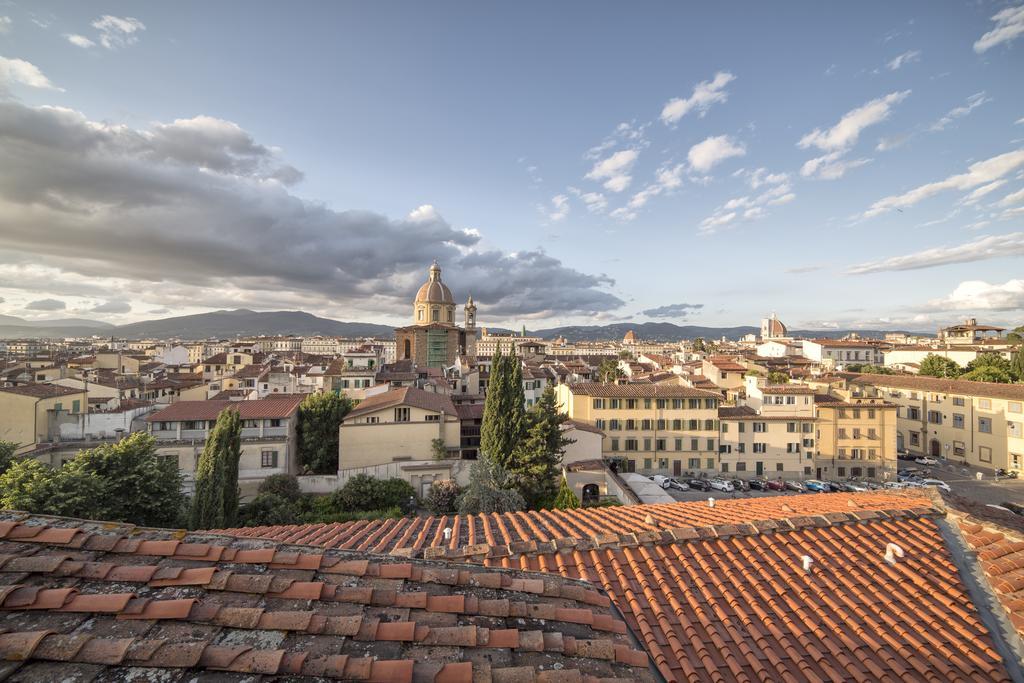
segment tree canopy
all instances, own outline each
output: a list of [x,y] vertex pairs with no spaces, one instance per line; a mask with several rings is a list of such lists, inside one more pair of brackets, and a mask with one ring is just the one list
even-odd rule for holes
[[195,529],[214,529],[234,526],[237,521],[239,499],[238,478],[238,463],[240,458],[241,420],[237,410],[226,408],[220,414],[207,439],[196,470],[195,490],[189,517],[189,527]]
[[298,442],[298,461],[303,470],[317,474],[331,474],[337,472],[339,459],[339,429],[343,419],[353,407],[353,401],[345,395],[332,392],[310,394],[299,405],[297,430]]
[[481,455],[497,462],[506,467],[523,432],[525,404],[520,361],[515,355],[503,355],[500,345],[492,360],[481,428],[480,449]]
[[962,374],[963,370],[956,362],[948,358],[930,353],[920,362],[919,375],[941,378],[957,378]]

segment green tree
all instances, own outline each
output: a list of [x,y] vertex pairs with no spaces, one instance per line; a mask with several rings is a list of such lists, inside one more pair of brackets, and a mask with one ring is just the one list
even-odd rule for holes
[[498,513],[519,511],[525,508],[525,500],[520,493],[510,488],[511,482],[509,476],[500,463],[488,458],[482,457],[473,464],[470,471],[470,484],[459,499],[459,511],[463,514]]
[[960,379],[972,381],[1003,383],[1012,383],[1013,379],[1009,372],[1005,369],[992,365],[982,365],[962,375]]
[[448,450],[443,438],[435,438],[431,440],[431,449],[432,457],[436,460],[446,460],[449,456]]
[[1017,347],[1016,351],[1013,354],[1011,361],[1011,373],[1015,381],[1024,382],[1024,345],[1022,345]]
[[563,476],[560,483],[557,496],[555,499],[553,507],[556,509],[575,509],[580,507],[580,501],[568,483],[566,478]]
[[1024,326],[1018,326],[1006,335],[1005,340],[1011,344],[1019,344],[1024,343]]
[[101,504],[103,483],[96,475],[89,473],[73,473],[65,468],[52,468],[32,458],[26,458],[15,461],[0,478],[0,508],[18,510],[40,514],[46,514],[93,519],[103,519]]
[[846,366],[846,370],[850,372],[859,373],[877,374],[890,375],[895,373],[888,367],[864,363],[866,364],[851,364]]
[[919,370],[919,375],[943,378],[955,378],[962,374],[963,370],[956,362],[948,358],[930,353],[921,362]]
[[298,414],[298,460],[301,467],[308,471],[318,474],[337,473],[339,460],[339,428],[343,419],[353,407],[352,401],[346,396],[332,392],[309,394],[300,404]]
[[493,358],[486,396],[481,428],[480,450],[482,457],[489,458],[507,467],[515,448],[523,434],[524,424],[524,407],[525,399],[523,390],[521,365],[519,359],[513,355],[504,355],[499,346]]
[[568,421],[568,416],[559,411],[553,387],[549,386],[536,403],[526,414],[526,428],[509,461],[504,465],[515,487],[522,495],[531,509],[549,506],[557,494],[558,482],[562,458],[566,447],[575,441],[565,437],[562,425]]
[[180,517],[185,498],[182,489],[182,479],[176,459],[157,456],[155,438],[144,432],[136,432],[121,441],[82,451],[63,466],[74,476],[95,475],[102,483],[102,491],[99,503],[103,520],[126,521],[143,526],[178,526],[181,522]]
[[366,474],[360,474],[349,478],[344,486],[331,495],[331,507],[338,512],[382,510],[394,507],[408,507],[411,500],[415,502],[416,498],[415,489],[406,481],[399,478],[379,479]]
[[1007,375],[1010,376],[1012,382],[1012,362],[997,352],[985,352],[977,355],[975,359],[968,363],[965,369],[965,373],[970,373],[981,368],[991,368]]
[[217,422],[210,432],[196,470],[195,492],[192,501],[188,525],[194,529],[215,529],[229,527],[236,523],[239,493],[238,486],[238,463],[240,456],[241,421],[237,410],[226,408],[218,416]]
[[258,494],[252,501],[240,508],[238,524],[243,527],[270,526],[294,524],[298,522],[298,508],[294,502],[276,493],[266,492]]
[[785,384],[789,383],[790,379],[789,375],[787,373],[779,371],[773,371],[768,373],[767,380],[770,384]]
[[19,445],[10,441],[0,440],[0,474],[2,474],[16,461],[15,452]]
[[261,482],[258,488],[258,494],[274,494],[286,500],[298,501],[302,495],[300,486],[298,480],[294,475],[286,474],[275,474],[267,477]]
[[459,498],[462,493],[462,489],[455,481],[448,479],[433,482],[429,491],[424,500],[424,506],[432,513],[436,515],[452,514],[458,511]]
[[692,348],[694,352],[707,352],[707,346],[704,339],[701,337],[697,337],[699,338],[694,339],[692,344]]
[[598,368],[598,376],[601,382],[606,383],[612,382],[624,376],[624,372],[619,366],[617,358],[607,358],[602,360]]

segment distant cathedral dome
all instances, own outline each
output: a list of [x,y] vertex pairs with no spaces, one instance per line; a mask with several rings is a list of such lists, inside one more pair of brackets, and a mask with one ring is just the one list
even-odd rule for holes
[[623,339],[623,343],[636,343],[637,339],[635,332],[632,330],[628,330]]
[[435,260],[429,270],[429,278],[427,282],[423,284],[416,294],[415,303],[426,303],[447,304],[454,305],[454,299],[450,290],[441,280],[441,268]]

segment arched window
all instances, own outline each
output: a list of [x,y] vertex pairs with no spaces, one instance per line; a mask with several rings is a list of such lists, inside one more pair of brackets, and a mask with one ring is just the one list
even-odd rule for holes
[[439,322],[439,310],[437,307],[433,307],[431,313],[431,318],[432,322]]
[[447,312],[447,322],[451,323],[452,321],[453,323],[453,311],[450,307]]
[[424,316],[423,315],[424,312],[422,308],[418,308],[420,309],[417,309],[417,320],[422,321]]
[[411,341],[408,339],[404,339],[404,354],[403,358],[407,359],[411,358]]

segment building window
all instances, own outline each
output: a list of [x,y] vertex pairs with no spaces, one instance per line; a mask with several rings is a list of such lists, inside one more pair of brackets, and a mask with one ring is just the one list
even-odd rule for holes
[[621,405],[621,399],[615,398],[611,398],[613,399],[609,399],[609,408],[613,410],[620,409]]
[[838,430],[837,437],[841,439],[846,439],[847,437],[847,433],[845,428],[839,428]]
[[605,405],[604,399],[598,398],[593,398],[592,405],[593,409],[604,409]]
[[625,426],[626,430],[635,430],[636,428],[636,421],[632,419],[627,419],[625,423]]
[[1008,412],[1015,413],[1022,413],[1022,402],[1012,402],[1012,401],[1008,403],[1008,409],[1007,407]]
[[617,438],[612,438],[611,441],[611,450],[614,451],[619,451],[619,439]]
[[781,462],[777,462],[776,465],[776,471],[780,472],[784,470],[784,464]]
[[668,460],[664,458],[659,458],[658,463],[659,461],[659,469],[663,469],[663,470],[668,468]]
[[991,418],[979,417],[978,420],[978,431],[982,433],[992,433],[992,422]]
[[691,451],[695,451],[699,450],[699,440],[695,438],[691,440],[690,445],[690,449]]
[[738,443],[737,446],[737,452],[741,454],[746,452],[745,451],[745,444],[743,443]]
[[811,473],[811,467],[809,466],[805,466],[804,469],[804,475],[808,477]]
[[366,423],[369,424],[375,424],[379,423],[379,416],[371,416],[366,418]]
[[715,461],[714,458],[707,458],[706,461],[706,469],[710,470],[714,469],[715,465]]
[[674,419],[673,421],[672,419],[672,430],[677,431],[683,430],[682,429],[682,420],[678,419]]
[[642,419],[641,422],[641,430],[646,431],[651,430],[652,421],[649,419]]
[[715,443],[714,439],[708,439],[707,442],[707,450],[710,451],[714,451],[715,447]]
[[655,447],[657,451],[666,451],[666,443],[665,439],[657,439],[655,442]]
[[913,407],[907,407],[907,415],[908,419],[915,420],[920,420],[921,414],[919,408]]
[[428,414],[423,418],[428,422],[440,422],[440,414]]
[[1022,437],[1022,424],[1018,422],[1007,421],[1007,431],[1009,437],[1018,438]]
[[638,443],[636,439],[625,439],[625,451],[636,451]]
[[683,450],[683,439],[679,438],[675,438],[675,451],[679,451]]
[[636,399],[626,399],[626,409],[631,410],[635,410],[637,407],[637,403]]
[[644,445],[643,450],[646,451],[650,451],[651,449],[651,439],[649,438],[644,438],[643,443]]
[[688,468],[692,470],[700,469],[700,458],[688,458]]
[[788,422],[787,425],[787,432],[792,433],[797,431],[796,428],[796,423],[792,422]]
[[991,400],[986,398],[982,398],[984,399],[979,399],[979,408],[984,409],[991,409]]
[[652,470],[652,459],[648,458],[647,458],[645,459],[644,460],[644,469],[648,471]]
[[[613,431],[621,431],[621,422],[617,419],[613,419],[609,421],[609,429]],[[599,420],[596,422],[603,422],[603,420]]]
[[942,414],[938,411],[928,411],[928,422],[932,424],[942,424]]
[[913,446],[920,446],[920,433],[913,431],[909,433],[910,439],[910,444]]
[[766,427],[766,423],[762,422],[753,422],[753,432],[758,433],[762,433],[767,431]]
[[724,461],[721,465],[721,470],[724,474],[729,472],[729,464],[725,462]]
[[658,419],[657,421],[656,419],[656,429],[660,431],[661,430],[665,430],[666,428],[666,420],[662,419]]
[[965,399],[962,397],[953,397],[952,399],[953,405],[961,407],[965,405]]
[[399,407],[395,409],[394,414],[394,418],[396,422],[410,422],[410,409],[407,407]]
[[959,429],[964,429],[965,423],[965,419],[963,414],[955,413],[953,415],[952,427]]
[[278,452],[275,450],[261,450],[261,468],[276,468],[278,465]]
[[762,442],[755,442],[753,445],[753,453],[766,453],[766,443]]
[[842,477],[845,476],[846,471],[846,467],[839,467],[838,466],[837,471],[838,476]]
[[746,463],[742,461],[740,461],[736,463],[736,472],[745,472],[746,470]]

